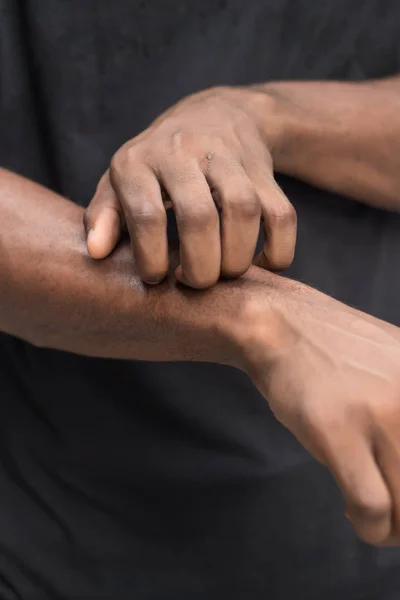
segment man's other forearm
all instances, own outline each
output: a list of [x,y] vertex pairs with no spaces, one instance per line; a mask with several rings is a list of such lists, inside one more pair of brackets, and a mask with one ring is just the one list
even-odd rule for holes
[[273,153],[275,170],[323,188],[379,207],[400,210],[400,76],[360,83],[318,82],[278,82],[256,87],[276,98],[276,116],[280,125]]
[[236,349],[230,329],[241,309],[244,295],[243,283],[226,283],[200,294],[178,287],[171,281],[153,288],[144,286],[135,274],[135,267],[130,247],[123,243],[110,258],[99,262],[93,261],[87,254],[82,222],[82,209],[48,190],[9,172],[0,170],[0,331],[15,335],[41,347],[49,347],[96,356],[153,360],[199,360],[235,364]]

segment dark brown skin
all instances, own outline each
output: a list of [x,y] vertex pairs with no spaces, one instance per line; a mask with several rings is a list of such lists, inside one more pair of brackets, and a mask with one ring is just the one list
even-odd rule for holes
[[[396,211],[400,211],[400,75],[392,77],[359,83],[313,82],[268,84],[262,88],[276,98],[277,110],[285,124],[281,132],[280,143],[276,144],[273,154],[275,170],[298,178],[320,187],[349,197],[372,206]],[[263,128],[267,131],[268,124],[265,120]]]
[[82,224],[83,210],[75,204],[30,181],[9,172],[0,169],[0,330],[22,338],[40,347],[50,347],[93,356],[150,360],[207,360],[225,362],[234,361],[233,341],[229,331],[230,315],[238,314],[244,295],[240,283],[228,306],[223,285],[210,291],[203,297],[190,290],[178,289],[173,279],[153,289],[144,285],[136,275],[136,268],[129,245],[121,245],[108,260],[95,261],[88,256]]
[[1,250],[0,255],[0,329],[42,347],[58,348],[87,355],[129,359],[211,361],[235,366],[248,373],[270,404],[277,417],[336,477],[348,505],[348,511],[360,536],[371,543],[398,543],[400,538],[400,329],[352,309],[310,288],[255,267],[239,280],[223,282],[204,292],[195,292],[176,284],[172,278],[159,286],[148,288],[139,280],[129,246],[123,245],[108,259],[98,262],[89,258],[81,225],[82,209],[47,190],[8,172],[0,171]]
[[[260,124],[267,109],[272,114],[275,104],[267,94],[245,89],[217,88],[186,98],[157,119],[147,130],[125,144],[113,157],[110,167],[101,180],[86,214],[89,253],[96,258],[106,257],[118,241],[120,229],[127,224],[139,274],[143,281],[154,284],[162,281],[168,272],[168,248],[166,226],[166,209],[163,203],[163,195],[173,207],[176,215],[180,241],[180,265],[175,273],[178,280],[194,288],[206,288],[216,283],[221,276],[234,277],[244,274],[252,263],[262,216],[267,237],[264,252],[265,266],[278,270],[288,267],[293,259],[296,237],[296,213],[274,179],[270,148],[263,138]],[[216,203],[221,209],[221,228]]]
[[[251,377],[279,419],[313,455],[330,469],[342,490],[348,507],[347,511],[360,537],[373,544],[400,544],[400,329],[350,308],[306,286],[253,266],[241,279],[220,282],[207,291],[197,292],[176,284],[174,277],[150,289],[142,284],[143,269],[132,258],[129,247],[121,245],[106,260],[94,261],[88,256],[82,224],[83,209],[49,191],[6,171],[0,171],[0,329],[42,347],[57,348],[88,355],[131,359],[208,361],[237,366]],[[381,99],[368,104],[379,113],[360,123],[357,115],[364,110],[366,93],[354,93],[354,107],[348,97],[343,115],[337,107],[337,120],[353,115],[346,127],[349,135],[335,137],[327,125],[325,146],[322,126],[318,133],[310,124],[310,151],[315,168],[306,170],[304,156],[295,162],[299,176],[329,187],[379,205],[397,207],[395,190],[398,183],[396,141],[391,129],[400,126],[393,107],[397,105],[398,81],[363,86]],[[292,159],[308,147],[291,120],[287,129],[278,127],[280,107],[273,109],[277,119],[271,153],[286,172],[294,171]],[[331,123],[329,116],[315,117],[319,105],[323,116],[330,94],[324,94],[320,84],[281,84],[286,105],[291,85],[298,95],[295,103],[310,103],[311,85],[320,99],[312,113],[318,123]],[[121,222],[113,216],[123,214],[118,206],[110,203],[102,218],[100,242],[107,243],[107,226],[111,220],[114,246]],[[276,209],[274,222],[283,228],[283,239],[293,240],[292,218],[276,218]],[[351,179],[345,163],[356,156],[361,169]],[[256,93],[257,105],[278,92],[268,95],[267,89]],[[359,143],[360,128],[369,126],[372,133]],[[337,168],[337,177],[324,171],[329,163]],[[101,213],[104,196],[99,192],[96,209]],[[130,185],[130,170],[125,176],[126,190],[137,190]],[[381,141],[374,127],[378,119],[382,124]],[[144,237],[143,248],[151,239],[151,226]],[[381,111],[390,111],[390,129]],[[208,111],[208,93],[204,93],[204,113]],[[338,93],[348,87],[338,83]],[[271,257],[271,237],[266,252]],[[207,274],[205,261],[199,272]],[[338,152],[348,157],[341,162]],[[369,188],[364,182],[370,175]]]
[[[153,284],[162,281],[169,269],[165,201],[172,206],[176,214],[181,246],[180,265],[176,272],[176,279],[194,288],[206,288],[216,283],[220,276],[233,277],[244,274],[252,263],[261,217],[264,223],[266,238],[264,251],[256,263],[275,271],[287,267],[293,259],[296,237],[296,218],[295,211],[274,180],[273,170],[291,175],[322,187],[380,207],[399,210],[400,102],[400,76],[384,80],[362,83],[292,82],[274,83],[246,88],[215,88],[187,97],[163,114],[146,130],[119,149],[99,184],[95,195],[86,213],[89,253],[96,258],[106,257],[117,244],[121,229],[127,225],[137,263],[138,273],[142,280]],[[220,219],[215,204],[221,207]]]

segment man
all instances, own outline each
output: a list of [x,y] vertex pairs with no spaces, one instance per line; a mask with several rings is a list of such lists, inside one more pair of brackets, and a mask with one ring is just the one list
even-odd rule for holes
[[[1,76],[0,277],[1,488],[0,501],[0,596],[6,600],[59,598],[156,599],[333,599],[394,600],[400,592],[400,404],[400,286],[397,276],[400,233],[399,205],[400,80],[397,47],[398,3],[356,2],[351,13],[344,1],[321,3],[229,0],[224,2],[42,2],[1,0]],[[287,279],[272,273],[291,264],[296,238],[294,202],[299,226],[296,257]],[[265,246],[251,267],[261,219],[265,232]],[[315,82],[321,79],[364,80],[358,83]],[[295,178],[279,180],[283,190],[275,183],[273,171]],[[179,238],[179,256],[167,252]],[[313,284],[335,299],[297,281]]]

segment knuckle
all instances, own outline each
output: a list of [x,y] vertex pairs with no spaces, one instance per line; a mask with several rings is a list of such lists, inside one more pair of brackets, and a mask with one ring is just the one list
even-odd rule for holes
[[125,164],[130,165],[141,162],[141,152],[139,148],[138,144],[132,144],[120,150],[121,154],[123,160]]
[[178,152],[185,148],[189,145],[192,140],[192,134],[186,130],[181,128],[177,128],[171,133],[170,142],[170,146],[173,151]]
[[120,151],[119,151],[115,153],[111,159],[110,164],[110,177],[111,181],[115,181],[115,179],[119,178],[120,175],[123,170],[125,162],[125,161]]
[[362,541],[370,545],[381,547],[390,544],[391,537],[389,533],[386,528],[382,530],[380,527],[375,527],[370,524],[358,524],[353,524],[357,534]]
[[292,204],[288,202],[285,202],[278,206],[273,207],[267,211],[269,214],[269,219],[272,227],[282,228],[295,227],[297,224],[297,214]]
[[377,523],[388,517],[391,512],[391,504],[389,498],[385,498],[385,497],[374,499],[366,495],[364,495],[353,499],[352,506],[352,510],[359,519],[372,523]]
[[203,203],[194,203],[181,212],[183,213],[179,217],[179,224],[182,231],[200,232],[209,230],[215,227],[218,223],[218,214],[213,204]]
[[246,222],[250,222],[260,218],[260,214],[261,208],[259,199],[256,193],[248,192],[240,196],[236,195],[227,200],[226,207],[231,216]]
[[128,146],[124,146],[117,151],[113,156],[110,162],[110,176],[111,180],[115,180],[123,175],[127,169],[130,169],[132,165],[137,163],[142,162],[141,157],[141,153],[137,144],[132,144]]
[[131,219],[133,227],[138,228],[144,228],[148,229],[161,228],[165,227],[167,220],[165,210],[161,206],[159,207],[150,202],[148,202],[139,206],[131,212]]

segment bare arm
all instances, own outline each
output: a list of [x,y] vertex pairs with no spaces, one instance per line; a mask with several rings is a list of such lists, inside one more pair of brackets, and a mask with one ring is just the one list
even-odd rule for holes
[[[279,82],[256,87],[275,99],[275,118],[280,126],[272,152],[275,170],[298,178],[325,189],[339,193],[378,207],[400,210],[400,75],[389,78],[358,83],[320,82]],[[262,126],[268,138],[271,126],[270,103]]]
[[[153,122],[145,131],[128,141],[117,151],[100,181],[86,214],[88,250],[93,257],[105,258],[117,244],[121,226],[127,225],[137,262],[137,273],[143,281],[155,283],[162,281],[169,267],[165,206],[162,199],[168,198],[176,213],[180,244],[180,265],[175,274],[178,280],[193,288],[208,288],[222,276],[233,277],[244,274],[253,261],[261,216],[265,234],[264,248],[257,264],[273,270],[282,270],[292,262],[296,240],[296,213],[274,180],[274,171],[290,175],[324,188],[382,208],[400,210],[400,76],[383,80],[358,83],[318,82],[279,82],[240,88],[228,87],[211,88],[183,99]],[[221,210],[219,216],[214,203],[219,203]]]
[[95,356],[157,360],[213,361],[237,366],[249,374],[281,422],[320,460],[331,470],[342,490],[356,530],[363,539],[372,542],[400,543],[400,491],[398,483],[400,464],[400,413],[399,396],[400,332],[398,328],[363,314],[307,287],[254,267],[241,279],[218,284],[209,290],[200,292],[179,288],[171,280],[151,288],[144,287],[137,275],[129,247],[122,245],[105,260],[96,263],[88,257],[82,229],[82,209],[43,188],[8,172],[0,171],[0,330],[23,338],[39,346],[56,348]]
[[[239,286],[230,286],[229,292],[223,285],[201,297],[193,297],[193,292],[177,288],[173,282],[154,288],[144,286],[136,275],[130,247],[122,244],[106,261],[97,262],[88,257],[82,223],[83,209],[34,183],[4,170],[0,170],[0,330],[20,337],[40,346],[52,347],[90,355],[155,360],[201,360],[232,362],[233,356],[228,323],[238,308],[243,294]],[[229,293],[229,304],[225,302]]]

